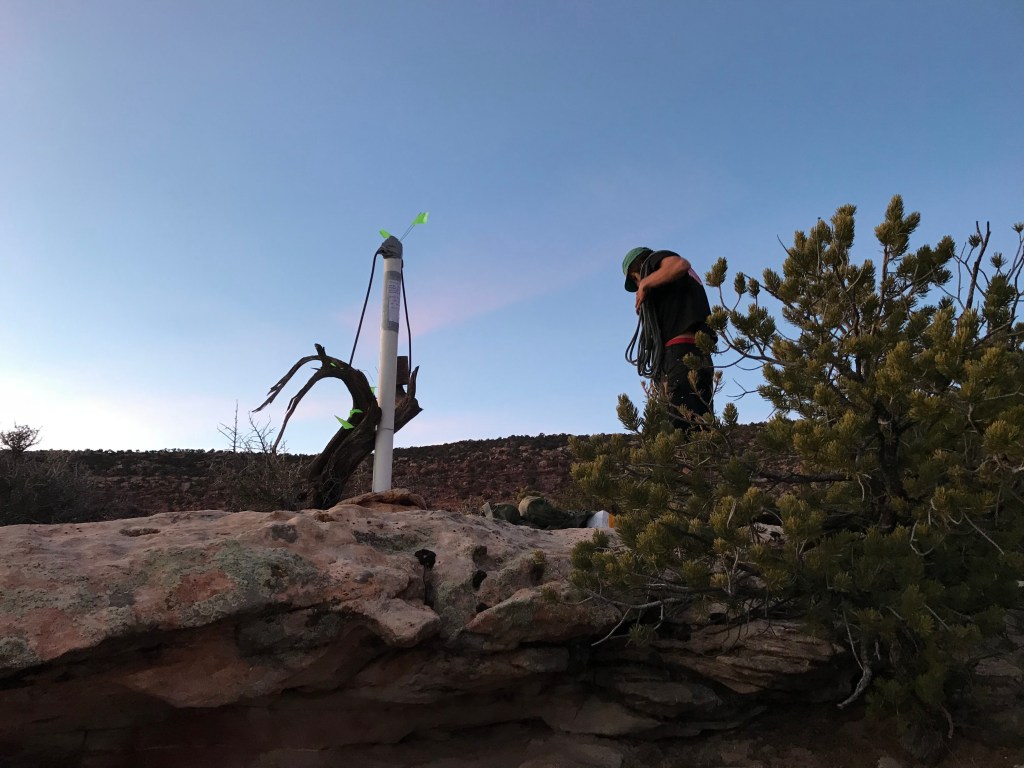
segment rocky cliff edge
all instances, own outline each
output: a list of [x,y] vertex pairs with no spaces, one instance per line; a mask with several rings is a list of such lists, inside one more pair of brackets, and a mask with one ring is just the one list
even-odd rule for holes
[[[839,699],[855,677],[839,648],[803,634],[796,625],[752,623],[742,630],[680,625],[645,648],[617,636],[596,645],[618,623],[619,615],[607,602],[580,599],[569,586],[569,552],[590,530],[540,531],[483,518],[427,509],[415,495],[392,492],[323,510],[273,513],[198,511],[80,525],[7,527],[0,538],[0,765],[163,766],[342,766],[348,750],[425,735],[435,740],[472,727],[542,727],[574,754],[558,765],[623,766],[624,756],[601,739],[678,737],[735,726],[774,702]],[[532,765],[525,742],[522,750],[491,754],[483,764],[515,768]]]

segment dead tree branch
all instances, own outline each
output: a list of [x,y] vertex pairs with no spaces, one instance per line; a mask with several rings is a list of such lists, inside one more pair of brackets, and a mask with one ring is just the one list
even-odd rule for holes
[[[377,428],[381,417],[381,410],[365,375],[345,362],[326,354],[324,347],[315,343],[317,354],[302,358],[269,391],[268,398],[253,412],[257,412],[273,402],[298,370],[309,362],[317,361],[322,364],[289,403],[283,423],[273,447],[276,452],[291,417],[302,398],[318,382],[328,378],[341,379],[350,392],[353,402],[353,412],[348,421],[352,426],[339,429],[322,452],[312,461],[308,476],[314,506],[320,508],[332,506],[339,501],[345,483],[354,471],[373,450]],[[422,411],[415,397],[416,377],[418,372],[418,367],[411,373],[407,392],[401,385],[396,386],[395,432]]]

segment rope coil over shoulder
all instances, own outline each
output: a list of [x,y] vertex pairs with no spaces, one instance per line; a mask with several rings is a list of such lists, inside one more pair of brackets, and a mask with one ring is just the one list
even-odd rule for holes
[[[651,303],[646,301],[640,305],[637,327],[625,353],[626,360],[631,364],[636,366],[640,377],[653,379],[659,374],[664,355],[664,347],[659,327]],[[627,273],[627,291],[631,282],[628,277],[628,268],[637,257],[643,255],[643,251],[648,251],[640,270],[641,280],[651,273],[650,257],[653,252],[646,248],[631,250],[623,267],[623,271]]]

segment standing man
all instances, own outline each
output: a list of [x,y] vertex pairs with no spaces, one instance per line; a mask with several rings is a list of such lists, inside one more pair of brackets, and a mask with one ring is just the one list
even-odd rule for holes
[[[626,290],[636,294],[635,307],[641,321],[626,353],[627,360],[637,366],[640,375],[659,381],[671,404],[670,418],[674,427],[689,432],[704,415],[713,410],[714,372],[712,361],[696,344],[696,335],[703,332],[714,339],[715,335],[708,323],[710,305],[702,281],[688,260],[669,250],[654,251],[645,247],[637,247],[627,253],[622,264]],[[692,354],[701,360],[695,368],[687,367],[685,359]],[[691,369],[696,372],[696,387],[690,380]]]

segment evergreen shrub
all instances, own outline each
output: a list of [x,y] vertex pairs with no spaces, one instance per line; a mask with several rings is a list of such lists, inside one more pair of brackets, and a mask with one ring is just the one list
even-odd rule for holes
[[713,309],[712,324],[736,364],[755,363],[764,373],[758,393],[773,406],[773,416],[748,440],[734,403],[707,417],[704,429],[687,436],[668,428],[665,403],[652,395],[642,412],[623,394],[617,412],[628,433],[573,441],[575,481],[615,511],[621,548],[601,533],[574,551],[575,583],[628,605],[666,611],[725,608],[729,622],[794,615],[849,649],[862,674],[846,705],[865,692],[874,712],[897,713],[899,722],[950,724],[984,639],[1002,632],[1006,610],[1021,607],[1024,572],[1024,327],[1020,315],[1024,224],[1016,224],[1016,255],[988,254],[990,230],[978,227],[961,249],[948,237],[911,251],[910,240],[921,219],[895,196],[876,230],[881,262],[852,260],[856,208],[847,204],[806,232],[797,231],[779,272],[766,268],[760,280],[740,273],[733,278],[734,301],[723,297],[728,265],[720,259],[706,276],[722,302]]

